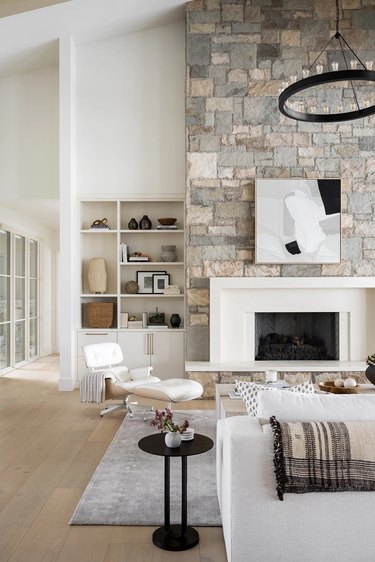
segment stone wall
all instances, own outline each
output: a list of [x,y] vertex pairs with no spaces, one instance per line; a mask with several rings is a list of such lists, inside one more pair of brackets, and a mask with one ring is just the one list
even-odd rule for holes
[[[187,360],[209,360],[209,277],[225,276],[375,276],[375,189],[375,118],[330,124],[307,124],[286,118],[277,110],[278,92],[283,82],[293,74],[301,75],[302,66],[313,61],[335,30],[335,4],[333,0],[198,0],[187,3],[187,96],[186,103],[187,161]],[[342,177],[342,261],[336,265],[277,265],[267,266],[254,264],[254,205],[255,177],[303,177]],[[375,60],[375,12],[373,0],[342,0],[343,9],[340,27],[345,38],[364,60]]]

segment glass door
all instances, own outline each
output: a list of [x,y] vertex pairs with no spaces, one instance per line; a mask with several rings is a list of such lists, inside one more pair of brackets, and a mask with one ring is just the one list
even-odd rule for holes
[[14,306],[15,328],[15,366],[25,361],[26,357],[25,343],[26,339],[26,255],[25,249],[26,249],[25,239],[23,236],[15,235],[14,239],[15,257],[15,297]]
[[28,339],[29,355],[29,359],[39,355],[39,252],[38,243],[34,240],[29,240],[29,335]]
[[6,231],[0,230],[0,370],[6,369],[10,367],[10,329],[11,325],[10,318],[10,233]]
[[0,371],[16,367],[34,358],[39,356],[39,332],[40,324],[39,301],[39,243],[24,236],[0,229]]

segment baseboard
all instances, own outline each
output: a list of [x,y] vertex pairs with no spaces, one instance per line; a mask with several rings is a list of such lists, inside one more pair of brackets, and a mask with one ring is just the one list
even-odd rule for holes
[[76,383],[76,381],[71,379],[60,379],[58,383],[58,390],[61,391],[72,391],[76,389],[77,388]]

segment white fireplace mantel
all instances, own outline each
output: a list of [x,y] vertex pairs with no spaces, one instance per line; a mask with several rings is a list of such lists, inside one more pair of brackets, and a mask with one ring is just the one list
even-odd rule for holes
[[375,278],[363,277],[320,277],[266,278],[262,277],[250,278],[211,278],[210,283],[210,364],[218,370],[234,370],[242,365],[241,371],[247,365],[262,370],[269,367],[268,363],[254,360],[254,345],[253,328],[255,312],[338,312],[340,316],[340,361],[310,362],[288,362],[292,370],[300,369],[319,370],[363,370],[365,357],[375,351]]

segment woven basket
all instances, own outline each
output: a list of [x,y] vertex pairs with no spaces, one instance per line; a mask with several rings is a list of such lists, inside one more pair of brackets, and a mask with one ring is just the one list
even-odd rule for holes
[[114,314],[114,303],[110,302],[109,303],[97,302],[86,303],[86,319],[87,327],[92,328],[109,328],[112,326]]

